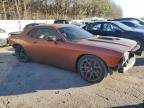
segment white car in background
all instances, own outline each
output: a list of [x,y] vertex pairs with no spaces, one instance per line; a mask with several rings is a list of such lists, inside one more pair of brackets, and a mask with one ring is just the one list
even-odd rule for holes
[[7,45],[8,41],[7,40],[9,36],[7,32],[4,30],[0,28],[0,47]]

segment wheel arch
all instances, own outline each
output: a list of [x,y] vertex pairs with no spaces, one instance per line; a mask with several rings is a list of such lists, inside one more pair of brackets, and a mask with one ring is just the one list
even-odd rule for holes
[[18,46],[24,49],[25,51],[25,48],[20,44],[16,44],[18,43],[12,45],[13,49],[14,48],[17,46]]
[[15,48],[17,46],[19,46],[23,48],[22,45],[18,44],[13,44],[12,47]]
[[31,61],[31,58],[30,58],[25,50],[25,49],[22,45],[18,44],[14,44],[12,45],[15,50],[15,55],[16,53],[16,48],[18,47],[23,49],[27,57],[27,60],[25,61],[21,61],[23,62],[27,62]]

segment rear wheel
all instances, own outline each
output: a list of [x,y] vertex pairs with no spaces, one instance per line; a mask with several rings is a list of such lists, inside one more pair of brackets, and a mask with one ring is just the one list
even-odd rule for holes
[[78,62],[77,67],[78,71],[83,79],[89,82],[93,83],[97,83],[102,81],[105,77],[108,72],[107,73],[107,68],[103,61],[99,58],[95,56],[91,55],[86,55],[82,57],[81,57]]
[[15,54],[16,56],[20,62],[29,62],[30,60],[30,59],[27,55],[24,49],[25,48],[20,47],[22,46],[17,45],[16,47],[15,45]]

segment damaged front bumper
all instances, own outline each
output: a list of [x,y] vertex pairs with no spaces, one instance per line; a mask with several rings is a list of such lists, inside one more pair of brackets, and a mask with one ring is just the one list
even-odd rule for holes
[[129,56],[127,60],[125,61],[121,60],[117,67],[118,72],[123,73],[130,69],[132,67],[133,67],[136,61],[136,59],[135,54],[131,53],[129,53]]

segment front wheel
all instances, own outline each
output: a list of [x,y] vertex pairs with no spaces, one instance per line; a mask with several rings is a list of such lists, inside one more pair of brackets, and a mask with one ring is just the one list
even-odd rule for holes
[[83,79],[89,82],[93,83],[97,83],[102,81],[105,77],[108,72],[106,71],[108,71],[106,66],[103,61],[99,58],[95,56],[91,55],[86,55],[82,57],[81,57],[78,62],[77,67],[77,69]]
[[25,63],[30,61],[30,59],[27,55],[24,49],[25,48],[20,47],[22,46],[17,45],[16,47],[15,45],[15,54],[19,61],[21,62],[25,62]]

